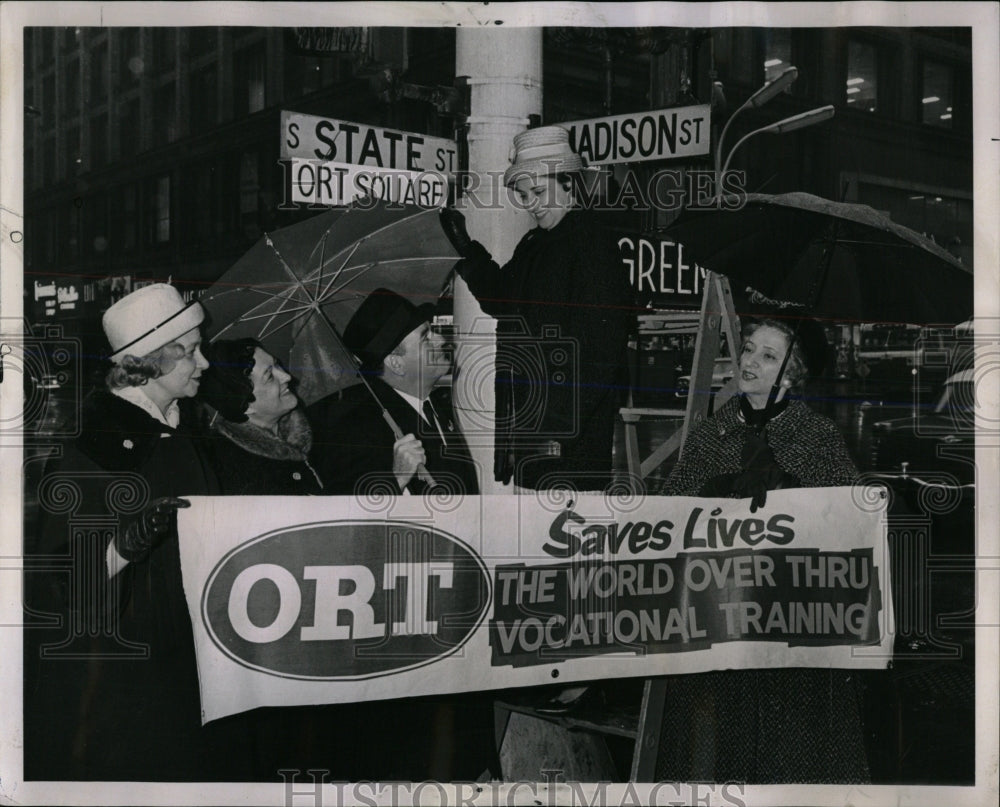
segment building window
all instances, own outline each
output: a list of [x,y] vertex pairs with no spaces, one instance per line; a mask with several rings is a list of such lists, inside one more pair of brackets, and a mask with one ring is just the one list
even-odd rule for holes
[[172,81],[156,89],[154,100],[154,145],[163,145],[176,139],[178,135],[178,128],[176,110],[176,93],[174,84]]
[[37,187],[37,175],[34,164],[35,152],[33,148],[27,147],[24,153],[24,187],[29,190]]
[[848,44],[846,91],[846,104],[855,109],[868,112],[878,112],[878,77],[876,48],[871,44],[851,40]]
[[42,185],[45,186],[51,184],[55,181],[55,137],[49,137],[44,141],[42,149]]
[[157,73],[163,73],[171,71],[176,65],[176,28],[158,27],[153,29],[153,52],[154,68]]
[[285,98],[294,98],[311,93],[337,81],[337,73],[338,61],[330,57],[324,57],[304,56],[288,53],[285,63]]
[[259,218],[259,161],[257,152],[247,152],[242,155],[240,170],[240,224],[243,235],[249,239],[255,239],[260,235]]
[[66,63],[64,70],[64,79],[61,108],[64,116],[74,116],[79,113],[81,102],[81,75],[79,59],[74,58]]
[[120,214],[122,245],[126,251],[134,250],[137,244],[138,224],[137,189],[135,184],[130,184],[122,188],[121,209]]
[[24,86],[24,137],[26,142],[35,138],[40,128],[38,123],[42,113],[37,105],[36,94],[36,89],[34,83],[25,81]]
[[950,129],[953,125],[954,83],[954,69],[947,65],[930,61],[924,61],[922,67],[921,102],[921,119],[924,124]]
[[43,79],[42,94],[42,122],[44,126],[50,128],[54,126],[55,122],[55,104],[56,96],[54,75],[50,74]]
[[71,204],[62,218],[65,229],[62,240],[64,259],[75,262],[80,256],[80,225],[81,221],[80,208],[75,204]]
[[90,168],[95,169],[103,166],[107,163],[108,151],[108,120],[106,114],[101,114],[92,118],[90,122]]
[[119,120],[120,154],[122,158],[132,157],[141,150],[140,98],[134,98],[119,105]]
[[197,132],[203,129],[213,126],[218,122],[217,77],[217,67],[214,63],[192,72],[189,97],[190,105],[190,119],[193,132]]
[[88,250],[95,254],[101,255],[106,253],[109,243],[108,222],[108,197],[104,194],[99,194],[86,201],[84,208],[84,237],[88,246]]
[[[764,58],[764,82],[772,82],[792,65],[792,56],[791,33],[790,29],[767,29],[765,35]],[[790,86],[785,91],[790,92]]]
[[83,34],[81,28],[63,28],[61,32],[61,46],[63,50],[68,52],[73,50],[78,47],[82,39]]
[[192,206],[191,232],[196,243],[204,243],[210,240],[216,235],[218,199],[218,180],[215,167],[212,163],[203,163],[195,168],[193,182],[195,197],[200,201],[197,210]]
[[153,179],[150,186],[149,207],[149,222],[148,239],[151,244],[166,244],[170,239],[171,232],[170,199],[170,178],[168,174]]
[[144,71],[144,63],[141,55],[140,44],[140,30],[136,28],[124,28],[120,30],[118,45],[118,56],[119,82],[121,87],[127,88],[136,85]]
[[48,211],[44,214],[43,221],[44,229],[41,246],[43,259],[42,262],[48,267],[54,266],[56,259],[56,247],[58,242],[57,233],[57,211],[54,209]]
[[24,77],[26,80],[31,78],[34,73],[34,29],[25,28],[24,33]]
[[54,58],[54,50],[55,30],[51,28],[43,28],[41,31],[41,68],[49,66]]
[[71,177],[79,173],[82,169],[81,138],[81,130],[79,126],[74,126],[66,130],[65,139],[65,171],[64,176]]
[[266,50],[263,41],[236,52],[234,62],[234,75],[235,115],[240,116],[254,113],[264,109],[266,101],[265,94]]
[[106,43],[102,43],[91,51],[90,84],[90,104],[101,104],[107,99],[108,91],[108,47]]
[[196,57],[206,55],[217,50],[218,44],[218,29],[214,27],[197,27],[188,29],[189,52],[192,57]]

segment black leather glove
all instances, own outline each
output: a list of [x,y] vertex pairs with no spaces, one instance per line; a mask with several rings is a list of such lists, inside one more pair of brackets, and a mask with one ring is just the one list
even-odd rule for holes
[[115,540],[115,549],[121,557],[130,562],[141,560],[149,554],[151,550],[169,535],[174,527],[177,509],[190,507],[190,502],[185,499],[173,497],[163,497],[153,501],[142,510],[138,517],[119,532]]
[[748,434],[741,456],[743,466],[743,470],[734,481],[733,488],[740,498],[751,498],[751,513],[765,505],[767,491],[800,486],[800,481],[792,475],[787,473],[778,463],[763,434]]
[[699,495],[711,497],[731,496],[742,499],[751,498],[751,514],[766,505],[767,491],[801,486],[800,480],[783,470],[775,459],[770,447],[762,435],[749,434],[746,439],[741,458],[743,467],[741,471],[722,474],[707,480],[699,491]]
[[440,210],[439,215],[442,228],[446,236],[457,252],[464,258],[470,257],[474,250],[472,248],[473,242],[467,231],[464,216],[461,212],[453,208],[445,207]]
[[754,513],[766,504],[767,491],[782,487],[784,472],[776,465],[772,468],[763,468],[747,470],[736,476],[732,485],[733,493],[739,498],[751,498],[750,512]]

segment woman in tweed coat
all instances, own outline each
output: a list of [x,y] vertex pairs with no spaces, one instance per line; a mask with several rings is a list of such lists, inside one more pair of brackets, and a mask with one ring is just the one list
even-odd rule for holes
[[[811,668],[732,670],[669,677],[662,738],[663,752],[656,773],[658,779],[759,783],[863,783],[870,779],[864,746],[858,683],[852,671]],[[784,321],[764,320],[747,328],[739,357],[739,393],[689,436],[683,454],[661,492],[668,495],[752,497],[752,510],[765,504],[767,489],[852,485],[858,474],[834,422],[811,411],[801,400],[790,400],[786,393],[800,388],[808,370],[819,373],[826,343],[818,324],[806,320],[801,326],[774,403],[768,404],[768,396],[789,346],[792,330]]]

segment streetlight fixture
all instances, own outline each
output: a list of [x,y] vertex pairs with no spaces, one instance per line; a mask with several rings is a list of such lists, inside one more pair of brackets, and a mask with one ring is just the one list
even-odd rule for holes
[[778,121],[750,132],[742,137],[730,151],[722,168],[717,174],[717,182],[721,183],[721,178],[725,175],[732,157],[738,148],[749,138],[761,133],[782,134],[819,123],[834,116],[835,110],[833,105],[826,105]]
[[796,67],[788,66],[774,80],[767,82],[750,96],[747,101],[732,114],[726,123],[719,138],[716,148],[715,165],[717,184],[721,178],[720,167],[723,142],[730,126],[735,118],[743,111],[750,108],[758,108],[786,89],[797,79],[798,71]]

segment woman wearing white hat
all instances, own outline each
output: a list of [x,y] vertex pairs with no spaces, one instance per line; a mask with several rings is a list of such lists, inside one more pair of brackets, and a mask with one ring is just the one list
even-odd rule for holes
[[[39,499],[43,510],[42,551],[67,554],[72,559],[74,584],[61,593],[60,609],[84,628],[75,638],[78,661],[42,660],[30,695],[51,722],[36,719],[26,733],[27,756],[42,778],[117,780],[233,779],[241,759],[239,732],[228,732],[225,723],[202,728],[197,673],[190,621],[182,587],[176,525],[176,508],[189,505],[181,496],[215,493],[217,485],[182,422],[180,402],[197,394],[201,373],[209,365],[200,351],[203,310],[198,303],[186,304],[173,286],[158,283],[138,289],[109,308],[102,321],[112,352],[105,387],[90,393],[81,406],[81,433],[46,476],[53,486],[63,480],[77,488],[77,509],[67,514],[45,500],[46,480],[41,481]],[[76,530],[68,520],[83,515],[102,520],[103,529]]]
[[592,213],[581,206],[584,161],[570,149],[568,131],[555,125],[524,131],[514,138],[511,161],[503,180],[537,225],[522,238],[509,262],[501,269],[482,246],[469,238],[461,212],[449,209],[442,211],[442,227],[463,259],[456,267],[485,312],[499,319],[497,333],[495,478],[504,484],[512,478],[519,488],[540,489],[569,485],[579,490],[601,490],[611,481],[613,432],[625,378],[627,343],[634,315],[632,290],[614,240]]

